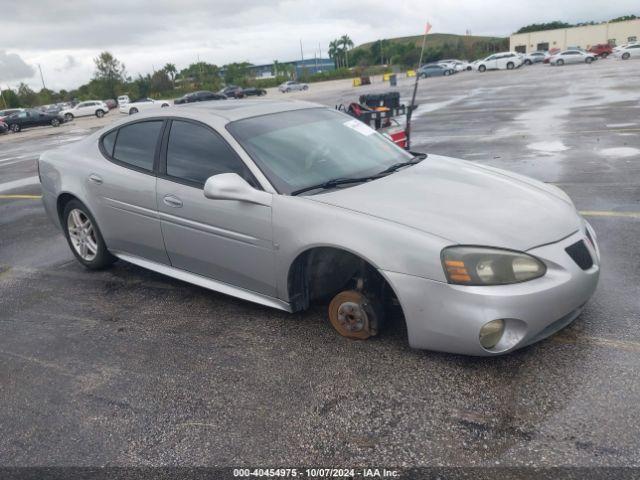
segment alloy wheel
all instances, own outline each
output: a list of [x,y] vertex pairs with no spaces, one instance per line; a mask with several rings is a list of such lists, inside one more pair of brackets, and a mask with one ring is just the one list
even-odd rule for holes
[[80,209],[72,209],[67,218],[67,228],[71,242],[77,254],[85,261],[90,262],[95,259],[98,252],[98,244],[96,234],[92,223],[88,216]]

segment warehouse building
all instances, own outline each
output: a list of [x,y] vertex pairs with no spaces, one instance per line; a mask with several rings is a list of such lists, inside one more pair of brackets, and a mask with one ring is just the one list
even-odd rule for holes
[[570,47],[579,47],[587,49],[594,45],[603,44],[620,45],[624,43],[640,40],[640,19],[621,21],[622,22],[609,22],[600,24],[516,34],[510,36],[510,50],[522,53],[527,53],[535,51],[546,51],[554,49],[564,50]]

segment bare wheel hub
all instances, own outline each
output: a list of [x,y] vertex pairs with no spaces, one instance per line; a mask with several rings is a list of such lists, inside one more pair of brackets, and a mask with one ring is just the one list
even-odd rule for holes
[[342,291],[334,297],[329,306],[329,316],[331,324],[341,335],[349,338],[362,339],[366,339],[376,334],[377,332],[374,326],[377,324],[374,310],[371,308],[367,299],[361,292],[353,291]]

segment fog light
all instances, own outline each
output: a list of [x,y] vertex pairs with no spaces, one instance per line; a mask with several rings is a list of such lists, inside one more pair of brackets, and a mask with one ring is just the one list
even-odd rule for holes
[[483,348],[490,349],[494,347],[500,340],[503,334],[504,330],[505,322],[501,319],[493,320],[484,324],[480,330],[479,337],[480,342]]

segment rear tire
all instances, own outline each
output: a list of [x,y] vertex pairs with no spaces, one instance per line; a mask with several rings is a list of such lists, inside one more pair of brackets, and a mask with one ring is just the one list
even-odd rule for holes
[[585,63],[590,64],[594,61],[593,60],[591,57],[587,57],[585,60]]
[[132,115],[138,113],[138,109],[134,107],[135,108],[131,108],[129,112],[129,115]]
[[308,90],[309,87],[306,85],[304,86],[303,87],[304,92],[305,91]]
[[60,125],[60,121],[57,119],[52,119],[51,122],[51,126],[54,127],[58,127]]
[[66,204],[62,216],[62,225],[64,233],[70,248],[77,260],[87,268],[93,270],[99,270],[111,265],[117,260],[108,250],[97,224],[94,218],[84,204],[77,199],[73,199]]
[[21,126],[18,124],[13,124],[10,126],[10,130],[14,133],[19,133],[21,130]]
[[97,118],[101,118],[104,117],[105,113],[103,110],[97,110],[95,113],[95,114]]
[[450,74],[451,73],[447,70],[442,74],[445,76],[449,76]]
[[530,65],[528,66],[532,65],[532,61],[527,59],[524,63],[527,65]]
[[603,59],[607,58],[609,54],[606,52],[604,52],[600,54],[600,57]]

